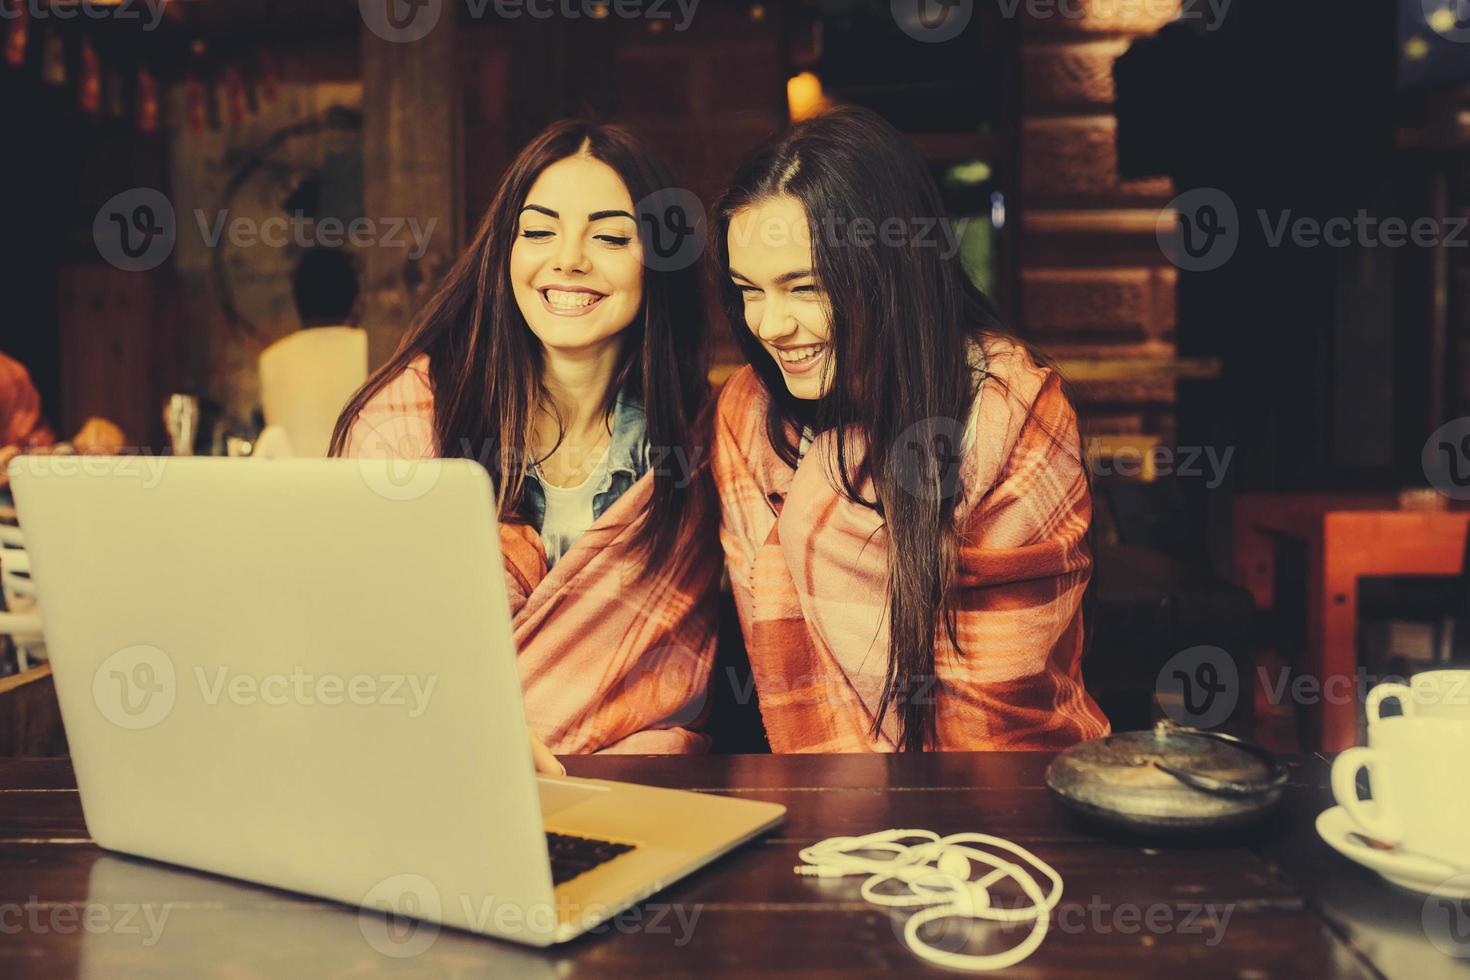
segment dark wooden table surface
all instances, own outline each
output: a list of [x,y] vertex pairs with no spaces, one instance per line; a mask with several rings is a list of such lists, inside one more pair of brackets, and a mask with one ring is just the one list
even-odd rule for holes
[[[901,917],[867,906],[856,894],[861,878],[817,880],[791,874],[800,846],[827,836],[902,827],[989,832],[1023,844],[1056,867],[1066,885],[1045,944],[1012,975],[1092,978],[1100,976],[1275,977],[1435,977],[1470,973],[1470,938],[1414,894],[1399,890],[1334,854],[1314,834],[1313,819],[1329,802],[1325,759],[1312,756],[1291,760],[1292,779],[1282,812],[1262,835],[1213,846],[1152,846],[1100,837],[1059,811],[1043,786],[1047,754],[997,753],[882,756],[575,757],[566,760],[572,774],[718,792],[784,803],[790,812],[782,827],[655,897],[602,932],[545,952],[443,929],[417,956],[386,956],[367,941],[356,909],[106,853],[88,839],[70,767],[64,759],[0,759],[0,977],[547,977],[751,974],[959,975],[925,966],[900,944]],[[998,948],[1020,938],[981,924],[973,949]]]

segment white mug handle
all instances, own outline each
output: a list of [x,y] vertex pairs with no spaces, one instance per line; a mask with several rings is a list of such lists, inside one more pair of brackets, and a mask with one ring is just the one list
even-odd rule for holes
[[1414,712],[1414,703],[1411,687],[1397,683],[1382,683],[1372,688],[1368,693],[1365,705],[1365,712],[1370,726],[1381,721],[1381,704],[1385,699],[1394,698],[1400,703],[1402,716],[1412,716]]
[[[1402,841],[1403,833],[1398,819],[1390,811],[1388,794],[1383,791],[1387,776],[1382,767],[1384,756],[1370,747],[1354,747],[1344,751],[1334,761],[1331,771],[1331,788],[1336,801],[1367,836],[1389,844],[1397,844]],[[1375,796],[1373,800],[1376,806],[1371,808],[1357,796],[1357,773],[1367,768]]]

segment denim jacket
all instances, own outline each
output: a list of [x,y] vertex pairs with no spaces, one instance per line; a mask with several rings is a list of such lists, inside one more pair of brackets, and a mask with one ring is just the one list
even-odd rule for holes
[[[593,520],[597,519],[646,472],[649,466],[645,415],[641,403],[624,388],[619,394],[615,403],[607,469],[593,501]],[[545,493],[533,470],[528,470],[524,486],[526,515],[537,532],[541,531],[545,516]]]

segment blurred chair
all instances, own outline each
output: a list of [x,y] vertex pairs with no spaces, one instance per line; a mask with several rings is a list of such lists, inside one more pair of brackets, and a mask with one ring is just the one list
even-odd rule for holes
[[[1366,578],[1360,580],[1358,594],[1359,662],[1372,665],[1374,661],[1386,661],[1376,673],[1411,674],[1415,666],[1436,667],[1452,663],[1461,666],[1470,665],[1470,534],[1466,536],[1459,575],[1451,577],[1434,576]],[[1402,623],[1425,626],[1430,634],[1429,659],[1400,662],[1394,659],[1392,648],[1381,652],[1372,649],[1388,645],[1374,642],[1380,632],[1386,633],[1391,625]]]
[[18,670],[25,671],[33,661],[46,659],[44,640],[34,584],[31,578],[29,559],[24,549],[23,537],[18,527],[0,522],[0,598],[4,599],[0,611],[0,635],[9,636],[15,647]]
[[282,447],[279,436],[272,435],[270,455],[291,455],[301,457],[325,457],[334,424],[349,399],[366,380],[368,372],[368,341],[366,331],[356,327],[332,326],[300,330],[272,344],[258,358],[262,407],[267,428],[277,428],[290,445]]
[[1117,731],[1150,727],[1159,671],[1171,656],[1195,646],[1206,645],[1222,648],[1233,659],[1241,685],[1234,723],[1248,736],[1253,717],[1255,647],[1252,598],[1247,591],[1217,577],[1205,553],[1203,529],[1190,525],[1178,476],[1143,481],[1107,475],[1094,480],[1094,570],[1091,603],[1092,641],[1083,669],[1087,684]]
[[0,757],[66,756],[68,752],[66,739],[54,686],[51,664],[41,664],[7,677],[0,677]]

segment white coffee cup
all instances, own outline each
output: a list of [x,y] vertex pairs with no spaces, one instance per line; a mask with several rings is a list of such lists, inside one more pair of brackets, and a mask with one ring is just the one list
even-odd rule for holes
[[[1365,835],[1403,849],[1470,868],[1470,766],[1470,720],[1418,717],[1385,717],[1372,729],[1372,746],[1351,748],[1338,755],[1330,772],[1334,798]],[[1358,799],[1356,777],[1363,768],[1369,772],[1372,800]]]
[[1423,672],[1410,677],[1408,684],[1396,683],[1382,683],[1371,689],[1366,698],[1365,709],[1370,729],[1385,718],[1381,713],[1382,702],[1391,698],[1400,704],[1402,716],[1410,717],[1452,718],[1470,720],[1470,670],[1457,670],[1447,669]]

